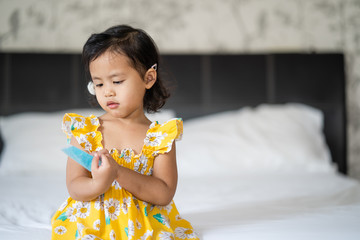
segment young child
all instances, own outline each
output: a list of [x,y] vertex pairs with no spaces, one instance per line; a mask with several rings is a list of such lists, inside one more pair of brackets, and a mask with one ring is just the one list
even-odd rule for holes
[[86,71],[90,78],[89,89],[106,113],[98,118],[93,115],[86,117],[71,113],[65,115],[63,121],[63,129],[72,145],[89,152],[94,155],[90,172],[72,159],[68,157],[66,176],[66,183],[70,196],[52,218],[52,239],[199,239],[189,222],[181,218],[172,199],[177,185],[177,173],[175,143],[182,136],[182,119],[172,119],[162,124],[151,122],[143,112],[156,112],[163,106],[169,95],[164,87],[158,74],[159,58],[155,43],[144,31],[120,24],[101,33],[91,35],[83,49],[83,58]]

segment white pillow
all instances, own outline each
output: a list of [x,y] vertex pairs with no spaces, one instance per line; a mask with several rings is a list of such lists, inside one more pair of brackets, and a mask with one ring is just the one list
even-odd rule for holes
[[322,112],[314,108],[300,104],[272,105],[264,104],[254,108],[247,107],[236,111],[231,111],[191,120],[184,122],[184,131],[183,140],[179,142],[177,147],[179,171],[183,174],[197,175],[203,173],[212,174],[222,172],[261,171],[333,171],[329,150],[325,142],[323,131],[323,117]]
[[[0,159],[0,174],[4,175],[16,173],[35,173],[43,171],[65,171],[67,156],[60,150],[66,146],[66,137],[61,128],[62,119],[65,113],[71,112],[86,116],[93,114],[100,117],[105,111],[94,109],[69,109],[67,110],[50,113],[23,113],[0,118],[0,126],[2,138],[5,145]],[[158,113],[148,115],[150,120],[157,120],[163,122],[171,118],[175,117],[174,111],[170,110],[164,110]]]

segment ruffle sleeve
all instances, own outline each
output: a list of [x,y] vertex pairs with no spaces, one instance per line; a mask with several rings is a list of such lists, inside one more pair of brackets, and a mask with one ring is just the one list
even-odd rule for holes
[[63,132],[66,134],[68,142],[69,143],[72,136],[74,136],[77,141],[85,150],[90,152],[97,151],[102,149],[102,137],[101,133],[98,129],[100,125],[99,120],[96,116],[92,115],[86,117],[73,113],[66,113],[63,118],[62,127]]
[[148,151],[152,152],[153,156],[157,156],[158,154],[162,154],[170,152],[174,140],[181,140],[183,132],[183,123],[182,119],[178,118],[176,119],[172,119],[160,125],[158,122],[153,122],[148,131],[144,140],[144,148]]

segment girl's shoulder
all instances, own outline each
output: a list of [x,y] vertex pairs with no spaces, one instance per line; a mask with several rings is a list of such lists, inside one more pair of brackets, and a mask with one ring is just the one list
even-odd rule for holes
[[71,132],[75,130],[96,130],[100,125],[99,118],[94,115],[91,115],[87,117],[74,113],[66,113],[63,118],[63,127],[62,129],[67,133]]
[[161,124],[156,121],[151,124],[145,138],[144,143],[144,148],[153,151],[155,155],[169,152],[171,150],[174,140],[181,140],[183,133],[183,122],[181,118],[175,118],[167,121]]
[[166,133],[174,135],[174,138],[178,139],[182,139],[181,138],[183,131],[183,120],[180,118],[173,118],[163,123],[160,123],[157,121],[152,122],[152,123],[149,128],[149,132],[166,132]]
[[100,126],[99,118],[94,115],[91,115],[87,117],[74,113],[66,113],[63,118],[62,125],[62,130],[66,135],[69,143],[71,138],[71,137],[75,137],[79,144],[86,150],[91,152],[96,151],[102,148],[101,144],[102,138],[101,132],[98,129]]

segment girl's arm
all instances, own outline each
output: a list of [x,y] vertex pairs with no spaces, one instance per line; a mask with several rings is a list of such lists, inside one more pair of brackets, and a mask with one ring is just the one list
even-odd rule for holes
[[[130,169],[118,165],[117,175],[116,179],[120,185],[122,187],[139,199],[157,205],[167,205],[172,201],[177,185],[177,173],[176,156],[175,143],[174,141],[171,151],[165,154],[161,154],[156,157],[154,161],[153,174],[152,176],[147,176],[136,172]],[[101,154],[101,158],[112,158],[105,149],[97,153]]]
[[[89,201],[97,197],[103,193],[106,192],[116,178],[117,170],[117,163],[109,162],[108,159],[104,159],[100,167],[98,166],[99,160],[99,156],[95,154],[92,164],[92,171],[91,173],[74,160],[69,157],[67,162],[66,175],[66,182],[68,191],[70,195],[74,200],[81,201]],[[71,143],[72,145],[81,149],[84,150],[72,136]]]

